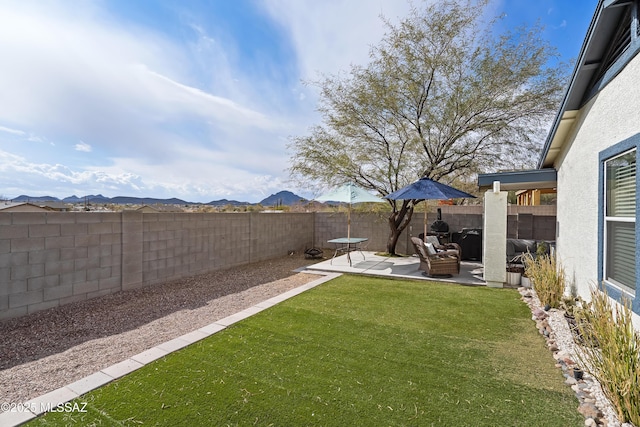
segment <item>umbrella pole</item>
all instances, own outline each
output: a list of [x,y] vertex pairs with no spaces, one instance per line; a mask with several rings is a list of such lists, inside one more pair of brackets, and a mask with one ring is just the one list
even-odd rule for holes
[[353,197],[352,183],[350,180],[349,185],[349,190],[350,196],[349,194],[348,215],[348,222],[347,243],[347,256],[349,263],[350,267],[352,264],[350,256],[350,237],[351,215],[351,204]]
[[348,229],[347,238],[350,239],[350,235],[351,217],[350,218],[351,211],[351,204],[349,204],[348,211]]
[[349,203],[348,212],[348,222],[347,243],[347,256],[349,263],[350,266],[352,266],[352,262],[350,256],[350,236],[351,216],[351,203]]
[[425,203],[424,218],[424,222],[423,241],[425,241],[426,243],[427,237],[427,201],[425,198],[424,203]]

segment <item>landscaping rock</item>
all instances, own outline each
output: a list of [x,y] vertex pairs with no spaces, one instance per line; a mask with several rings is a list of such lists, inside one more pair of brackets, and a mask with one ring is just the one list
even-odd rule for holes
[[578,406],[578,411],[582,414],[587,418],[599,418],[603,416],[602,412],[592,404],[590,403],[581,403],[579,407]]
[[578,410],[585,418],[585,426],[635,427],[630,424],[619,422],[615,414],[615,410],[602,391],[598,382],[584,371],[582,377],[574,372],[580,370],[574,360],[577,348],[573,336],[565,318],[563,311],[546,307],[549,311],[543,310],[534,290],[530,290],[531,298],[524,299],[525,292],[520,292],[523,297],[523,301],[530,307],[532,314],[532,319],[541,335],[546,336],[546,344],[556,361],[555,366],[561,369],[566,384],[570,386],[575,393],[579,403]]
[[533,311],[533,315],[538,319],[540,320],[544,319],[548,317],[548,315],[545,311],[538,308]]

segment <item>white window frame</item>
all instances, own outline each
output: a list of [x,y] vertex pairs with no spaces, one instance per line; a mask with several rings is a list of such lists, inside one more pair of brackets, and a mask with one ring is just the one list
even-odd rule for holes
[[[632,296],[636,296],[636,289],[630,287],[626,285],[608,277],[608,257],[609,253],[608,246],[608,225],[613,222],[620,223],[636,223],[636,215],[626,217],[620,216],[607,216],[608,208],[607,185],[608,185],[607,176],[607,164],[611,161],[631,153],[637,153],[637,149],[636,147],[616,155],[606,160],[602,163],[603,167],[604,185],[603,191],[604,197],[604,206],[603,243],[602,241],[603,248],[603,279],[607,284],[616,288],[623,292]],[[636,187],[637,185],[638,175],[637,166],[636,167]],[[636,199],[636,212],[638,202]]]

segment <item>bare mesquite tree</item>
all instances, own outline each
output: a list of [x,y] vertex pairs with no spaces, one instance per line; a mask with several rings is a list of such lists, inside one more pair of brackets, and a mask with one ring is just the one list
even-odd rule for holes
[[[313,83],[319,90],[319,108],[323,122],[311,128],[308,135],[293,137],[289,147],[293,151],[290,171],[294,179],[331,186],[350,181],[384,196],[423,176],[449,183],[459,180],[469,180],[478,173],[527,164],[539,152],[541,137],[559,103],[566,76],[566,66],[554,62],[556,52],[541,36],[541,27],[523,28],[495,35],[492,31],[499,19],[488,22],[481,20],[488,0],[466,1],[445,0],[415,8],[397,26],[385,21],[387,32],[379,44],[371,50],[369,65],[352,67],[347,73],[325,76]],[[390,201],[388,252],[394,254],[398,238],[411,219],[416,200]]]

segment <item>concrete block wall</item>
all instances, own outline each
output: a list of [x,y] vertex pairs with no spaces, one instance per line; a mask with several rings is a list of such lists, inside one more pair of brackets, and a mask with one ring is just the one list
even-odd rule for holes
[[254,213],[249,214],[250,224],[251,246],[249,262],[263,261],[278,256],[286,255],[292,252],[300,253],[313,246],[314,214],[288,213],[267,213],[261,214]]
[[[19,316],[45,309],[118,291],[162,283],[211,271],[274,258],[313,247],[333,249],[327,240],[346,236],[347,213],[144,213],[132,211],[117,213],[78,212],[0,212],[0,319]],[[351,236],[369,238],[366,250],[385,251],[389,234],[388,212],[378,213],[352,213]],[[450,226],[451,231],[482,227],[482,208],[478,206],[442,206],[442,217]],[[529,217],[535,239],[555,240],[555,216],[535,214],[535,206],[533,218]],[[401,235],[397,245],[397,253],[413,253],[409,238],[423,232],[423,212],[416,212],[408,229]],[[518,234],[518,210],[510,210],[509,233]],[[429,225],[436,219],[436,211],[428,213],[427,221]],[[551,212],[547,206],[544,214]],[[530,207],[522,213],[530,213]]]
[[[364,246],[367,250],[380,251],[385,249],[389,231],[387,219],[388,213],[351,213],[351,237],[365,237],[369,239]],[[348,220],[346,212],[317,212],[315,215],[315,234],[314,247],[324,249],[329,251],[335,247],[326,241],[347,236],[347,226]]]
[[136,244],[141,247],[141,259],[136,262],[141,263],[141,267],[133,269],[133,262],[130,266],[136,273],[139,281],[129,280],[127,287],[146,286],[226,268],[269,259],[285,255],[291,252],[302,252],[306,247],[310,247],[313,233],[313,214],[301,213],[219,213],[212,214],[176,213],[163,213],[153,214],[129,213],[142,219],[136,222],[140,241]]
[[78,214],[63,212],[59,213],[21,212],[21,213],[0,213],[0,319],[18,316],[76,301],[107,294],[120,289],[122,253],[122,225],[119,214],[98,214],[88,213]]
[[302,252],[312,241],[314,221],[313,214],[305,213],[261,214],[257,213],[237,214],[144,213],[136,212],[108,213],[84,212],[30,212],[8,213],[0,213],[0,319],[15,317],[45,309],[118,291],[156,284],[212,271],[285,255],[290,251]]

